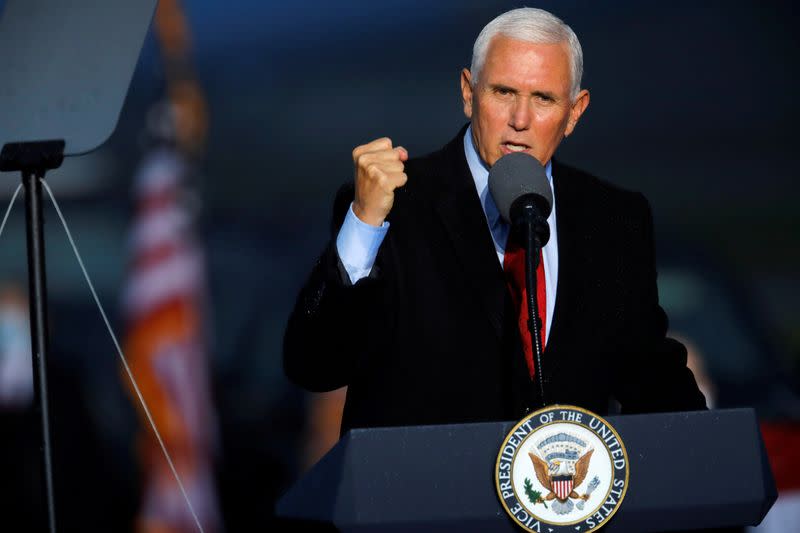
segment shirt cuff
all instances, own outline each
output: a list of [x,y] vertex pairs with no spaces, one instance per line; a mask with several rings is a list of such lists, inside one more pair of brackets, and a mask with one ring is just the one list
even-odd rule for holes
[[379,248],[384,239],[390,224],[386,221],[378,228],[362,221],[354,214],[351,203],[342,226],[339,231],[336,241],[337,253],[350,278],[351,283],[355,284],[359,280],[368,276],[375,262]]

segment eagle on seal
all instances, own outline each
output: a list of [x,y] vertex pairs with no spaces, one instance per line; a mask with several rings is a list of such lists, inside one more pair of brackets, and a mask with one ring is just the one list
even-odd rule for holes
[[[593,449],[590,449],[575,462],[574,472],[571,472],[568,462],[555,459],[549,463],[532,452],[529,452],[538,481],[546,490],[551,491],[542,499],[546,501],[556,500],[562,503],[566,503],[571,498],[587,501],[589,494],[579,495],[574,489],[580,486],[587,476]],[[554,482],[555,477],[571,481],[568,493],[556,490]]]

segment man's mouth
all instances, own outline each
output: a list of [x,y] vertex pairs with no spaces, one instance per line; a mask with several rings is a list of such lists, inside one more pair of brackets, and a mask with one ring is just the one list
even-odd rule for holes
[[523,144],[507,143],[502,143],[501,146],[507,153],[516,152],[521,152],[526,150],[530,148],[529,146]]

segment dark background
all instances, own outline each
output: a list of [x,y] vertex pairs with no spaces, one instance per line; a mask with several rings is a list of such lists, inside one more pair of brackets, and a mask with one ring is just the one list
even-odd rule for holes
[[[472,43],[485,22],[520,3],[491,1],[275,2],[184,1],[194,40],[194,63],[210,109],[210,134],[196,185],[201,208],[200,231],[208,260],[213,342],[210,360],[220,432],[218,475],[228,529],[267,522],[272,499],[297,474],[296,456],[303,423],[304,395],[286,382],[280,364],[282,330],[300,285],[326,241],[332,196],[338,185],[352,178],[350,152],[354,146],[386,134],[415,156],[446,144],[464,122],[458,82],[460,69],[470,64]],[[729,331],[708,325],[705,336],[722,345],[753,327],[752,344],[750,353],[796,378],[800,340],[800,241],[796,211],[798,162],[796,144],[798,41],[793,4],[786,2],[616,2],[564,1],[536,3],[568,22],[581,39],[585,59],[584,86],[591,91],[591,103],[574,135],[560,147],[557,157],[626,188],[642,191],[652,203],[661,245],[659,260],[699,269],[711,283],[725,278],[726,302],[738,317]],[[68,525],[86,520],[87,509],[101,509],[97,522],[126,527],[136,507],[137,477],[132,441],[136,414],[121,384],[117,358],[53,211],[46,211],[50,309],[59,509]],[[47,178],[60,201],[87,267],[119,333],[119,296],[125,281],[132,177],[144,151],[145,112],[163,96],[165,79],[157,45],[151,33],[145,45],[115,134],[93,154],[68,160]],[[35,426],[25,415],[4,412],[7,442],[29,449],[28,463],[9,458],[32,488],[27,493],[10,487],[13,476],[1,482],[23,502],[18,511],[37,508]],[[20,202],[0,240],[0,277],[25,284],[24,220]],[[675,315],[693,308],[691,324],[713,313],[702,292],[666,293]],[[7,200],[18,179],[5,173],[0,189]]]

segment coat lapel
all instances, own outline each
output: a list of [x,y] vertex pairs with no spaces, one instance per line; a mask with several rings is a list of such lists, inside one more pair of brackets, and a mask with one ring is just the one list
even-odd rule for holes
[[[498,338],[502,340],[504,328],[504,308],[507,289],[502,268],[498,261],[491,235],[463,150],[463,131],[445,147],[440,187],[435,202],[435,208],[465,281],[465,290],[471,292],[489,321]],[[559,274],[556,301],[549,339],[543,357],[544,376],[547,382],[558,373],[570,351],[571,336],[575,314],[575,306],[579,305],[586,277],[581,275],[581,266],[586,264],[582,240],[590,231],[582,217],[581,194],[570,182],[569,169],[555,161],[553,170],[558,230]]]
[[545,376],[548,380],[558,373],[566,358],[570,355],[570,346],[576,308],[584,291],[582,287],[587,277],[581,275],[581,266],[586,264],[582,255],[586,253],[586,247],[582,245],[582,240],[588,235],[582,215],[581,200],[580,193],[572,185],[568,169],[559,164],[554,159],[553,175],[555,194],[558,242],[558,284],[556,292],[556,300],[551,328],[543,362]]
[[503,312],[505,293],[505,283],[502,268],[499,263],[488,226],[463,149],[464,128],[458,136],[445,147],[445,170],[435,207],[437,213],[457,259],[457,263],[466,281],[465,289],[473,294],[489,321],[498,338],[502,338],[503,328]]

